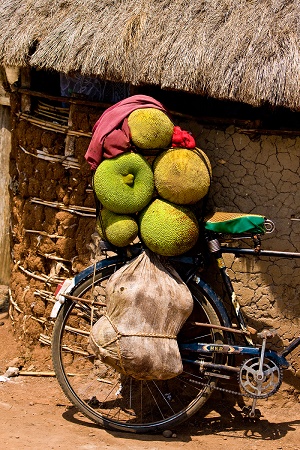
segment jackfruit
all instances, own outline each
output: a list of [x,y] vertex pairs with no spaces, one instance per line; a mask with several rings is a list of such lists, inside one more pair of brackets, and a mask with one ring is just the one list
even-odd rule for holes
[[96,224],[96,228],[99,234],[102,239],[107,240],[112,244],[118,247],[124,247],[128,245],[135,240],[138,234],[138,226],[134,218],[128,215],[122,215],[114,213],[104,208],[100,213],[100,218],[98,218]]
[[132,143],[142,149],[146,149],[165,148],[170,146],[173,133],[174,125],[167,115],[161,110],[154,108],[141,108],[133,111],[128,117],[128,124],[130,131]]
[[192,248],[197,242],[199,235],[199,226],[195,215],[189,208],[174,204],[165,200],[157,198],[142,211],[139,216],[139,225],[141,238],[146,246],[155,253],[165,256],[175,256],[186,252]]
[[207,155],[200,149],[171,148],[164,152],[155,159],[153,164],[154,170],[154,176],[155,186],[160,197],[177,204],[187,205],[196,203],[206,195],[209,189],[212,169]]
[[121,214],[131,214],[140,211],[149,203],[152,198],[154,189],[154,178],[152,169],[149,163],[143,156],[136,153],[127,152],[110,159],[103,160],[97,168],[94,177],[94,189],[97,197],[104,207],[113,212]]

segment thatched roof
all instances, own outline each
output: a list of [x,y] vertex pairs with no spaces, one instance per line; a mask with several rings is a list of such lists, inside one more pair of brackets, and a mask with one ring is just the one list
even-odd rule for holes
[[64,72],[79,71],[83,74],[98,76],[103,79],[128,82],[134,85],[151,84],[167,89],[173,89],[206,95],[216,98],[237,100],[258,106],[266,102],[300,110],[300,2],[295,0],[97,0],[3,0],[0,7],[0,64],[22,66],[27,65]]

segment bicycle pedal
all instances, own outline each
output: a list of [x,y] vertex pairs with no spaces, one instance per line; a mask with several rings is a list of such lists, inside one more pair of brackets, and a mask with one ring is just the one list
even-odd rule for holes
[[278,335],[278,333],[276,329],[265,329],[258,333],[257,332],[257,337],[263,339],[273,338],[274,337]]
[[259,409],[255,409],[253,412],[253,408],[250,406],[244,406],[242,409],[242,413],[245,418],[249,419],[256,420],[260,419],[262,415],[260,410]]

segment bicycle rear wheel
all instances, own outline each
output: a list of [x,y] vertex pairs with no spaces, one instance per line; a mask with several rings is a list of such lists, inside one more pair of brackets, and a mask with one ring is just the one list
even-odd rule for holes
[[[104,314],[105,307],[67,300],[61,309],[55,323],[52,342],[52,350],[54,369],[62,389],[71,402],[88,418],[106,428],[139,433],[145,433],[162,431],[179,424],[189,418],[205,404],[216,384],[216,378],[202,375],[195,364],[184,362],[184,371],[175,378],[163,381],[155,380],[141,381],[119,373],[96,358],[89,345],[89,334],[91,326]],[[195,321],[220,325],[218,316],[208,298],[207,299],[194,284],[191,289],[194,299],[194,310],[178,337],[181,342],[194,340],[209,343],[221,343],[225,340],[222,332],[208,328],[194,327],[190,324]],[[98,270],[93,280],[92,274],[73,289],[72,295],[89,301],[105,302],[105,286],[110,275],[116,270],[116,265]],[[216,355],[201,356],[201,360],[222,364],[224,356]]]

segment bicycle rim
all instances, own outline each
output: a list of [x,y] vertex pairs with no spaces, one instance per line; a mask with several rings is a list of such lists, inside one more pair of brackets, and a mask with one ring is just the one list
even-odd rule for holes
[[[88,418],[106,428],[141,433],[158,432],[177,425],[190,417],[203,406],[217,383],[214,378],[201,375],[198,366],[185,362],[183,372],[175,378],[163,381],[155,380],[140,381],[117,372],[96,359],[90,347],[88,338],[91,326],[101,317],[105,308],[67,301],[63,306],[54,325],[52,345],[53,362],[58,381],[69,400]],[[199,341],[207,343],[223,342],[224,338],[221,332],[199,327],[194,327],[190,324],[196,317],[197,322],[221,324],[216,313],[207,298],[194,286],[192,290],[195,306],[193,312],[177,338],[181,341]],[[89,277],[74,288],[72,295],[89,300],[96,299],[97,303],[105,301],[105,286],[108,278],[115,270],[115,265],[98,271],[93,282],[93,276]],[[217,363],[221,362],[222,355],[206,356],[201,355],[201,360]]]

